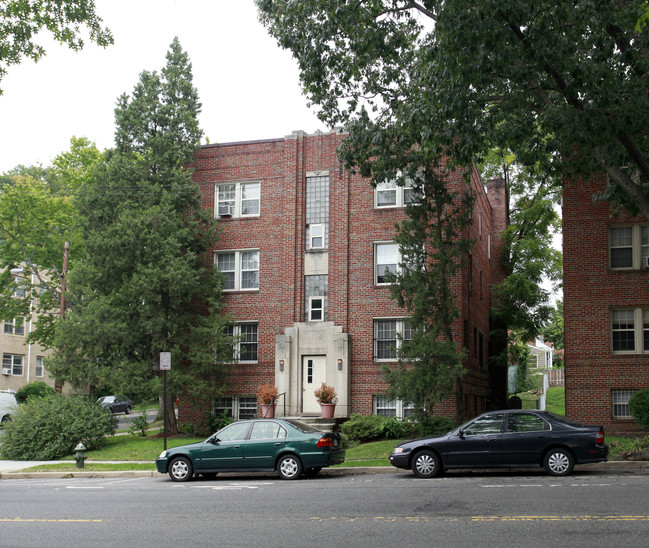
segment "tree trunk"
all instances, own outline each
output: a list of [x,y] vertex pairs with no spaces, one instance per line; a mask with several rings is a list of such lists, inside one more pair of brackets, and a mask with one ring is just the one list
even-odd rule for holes
[[[174,403],[174,399],[173,395],[168,391],[166,396],[167,402],[167,415],[165,423],[165,430],[168,435],[178,435],[178,425],[175,412]],[[164,406],[163,408],[163,414],[164,412]]]

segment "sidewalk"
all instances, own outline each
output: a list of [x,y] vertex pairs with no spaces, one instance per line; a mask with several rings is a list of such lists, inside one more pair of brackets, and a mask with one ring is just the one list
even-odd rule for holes
[[[20,471],[30,467],[46,464],[57,464],[63,462],[75,463],[72,461],[12,461],[0,460],[0,479],[36,479],[77,478],[84,477],[88,478],[151,477],[167,477],[153,470],[91,471],[80,469],[61,471],[39,472],[22,472]],[[649,474],[649,461],[609,461],[609,462],[579,465],[575,466],[575,473],[590,471],[617,473]],[[398,469],[391,466],[383,467],[336,467],[323,469],[321,475],[371,475],[391,473],[407,474],[408,471]],[[461,473],[486,473],[486,469],[472,471],[468,470],[457,471]],[[85,461],[89,463],[95,462],[118,463],[126,461]],[[242,473],[224,473],[223,476],[240,476]],[[154,465],[153,461],[136,461],[140,462],[149,462]],[[269,473],[254,473],[268,475]],[[499,469],[500,472],[507,469]],[[539,471],[541,469],[529,469]]]

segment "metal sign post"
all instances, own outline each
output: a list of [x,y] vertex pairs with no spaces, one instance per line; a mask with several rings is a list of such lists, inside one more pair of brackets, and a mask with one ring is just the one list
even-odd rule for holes
[[171,370],[171,352],[160,352],[160,369],[163,373],[163,408],[164,424],[163,428],[164,438],[164,449],[166,452],[167,446],[167,415],[168,412],[167,407],[167,371]]

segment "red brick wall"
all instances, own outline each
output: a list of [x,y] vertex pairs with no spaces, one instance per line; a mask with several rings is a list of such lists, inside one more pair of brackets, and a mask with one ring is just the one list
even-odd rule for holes
[[[259,382],[273,382],[275,363],[275,337],[296,322],[304,321],[303,263],[305,214],[304,210],[306,173],[326,170],[329,174],[329,232],[328,319],[350,335],[351,357],[350,369],[351,381],[350,412],[372,413],[372,396],[385,389],[379,365],[373,362],[373,318],[400,317],[406,315],[390,298],[388,288],[374,286],[374,242],[392,240],[395,222],[404,218],[404,209],[374,209],[374,192],[369,181],[344,170],[336,155],[336,148],[344,136],[336,134],[318,134],[310,136],[299,134],[283,139],[204,146],[196,154],[194,179],[200,184],[204,207],[214,210],[214,184],[229,181],[261,181],[261,215],[257,218],[220,220],[221,236],[216,250],[260,248],[260,290],[253,292],[226,293],[224,297],[227,309],[238,321],[259,321],[259,357],[257,365],[236,365],[230,388],[232,395],[254,395]],[[456,325],[456,341],[463,342],[465,318],[469,326],[470,340],[466,343],[470,351],[463,388],[467,394],[466,402],[471,415],[484,410],[489,391],[488,354],[490,288],[499,262],[488,256],[488,235],[491,231],[492,250],[501,229],[492,219],[492,207],[475,170],[470,183],[477,196],[474,215],[475,223],[468,233],[477,239],[472,251],[472,294],[468,295],[469,280],[467,270],[457,277],[456,290],[460,295],[461,318]],[[484,339],[484,361],[481,368],[473,348],[473,327]],[[459,189],[465,185],[461,173],[456,173],[451,183]],[[455,414],[455,403],[450,400],[444,412],[450,416]],[[478,224],[478,217],[482,217],[482,234]],[[184,420],[191,416],[181,410]]]
[[568,416],[589,423],[603,424],[610,431],[639,430],[638,426],[631,420],[613,420],[612,390],[636,390],[649,386],[649,354],[614,355],[611,348],[611,309],[621,307],[634,307],[647,308],[649,304],[649,270],[610,270],[609,265],[609,227],[625,223],[647,223],[643,217],[633,217],[625,213],[615,215],[608,203],[593,202],[593,194],[604,189],[606,182],[602,175],[586,181],[565,181],[563,198],[564,301],[566,412]]

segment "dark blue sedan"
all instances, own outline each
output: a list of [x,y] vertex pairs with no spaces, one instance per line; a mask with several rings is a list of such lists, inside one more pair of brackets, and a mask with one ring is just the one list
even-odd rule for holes
[[608,446],[604,444],[604,429],[600,426],[589,426],[546,411],[524,410],[505,410],[485,413],[443,436],[409,441],[396,446],[389,458],[391,464],[397,468],[411,469],[416,476],[424,478],[434,477],[449,469],[471,468],[522,468],[543,467],[549,475],[562,476],[570,474],[575,464],[591,463],[606,461],[608,457]]

